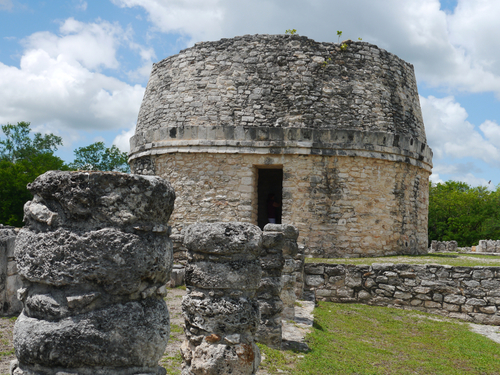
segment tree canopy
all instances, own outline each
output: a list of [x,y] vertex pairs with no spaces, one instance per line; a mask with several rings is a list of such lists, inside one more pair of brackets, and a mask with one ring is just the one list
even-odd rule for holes
[[462,182],[448,181],[444,183],[430,184],[429,189],[429,214],[428,233],[429,241],[434,240],[445,241],[456,240],[459,246],[470,246],[477,245],[479,240],[486,239],[500,239],[500,185],[495,191],[491,191],[484,187],[472,187]]
[[121,152],[114,144],[108,149],[103,142],[96,142],[88,146],[78,148],[74,150],[75,160],[71,165],[71,169],[82,170],[119,171],[120,172],[129,173],[130,169],[127,162],[128,157],[126,152]]
[[20,122],[16,125],[6,124],[1,127],[5,137],[0,143],[0,223],[15,226],[22,226],[23,208],[26,201],[32,199],[32,195],[26,188],[27,184],[32,182],[36,177],[49,170],[67,169],[62,159],[54,155],[58,146],[62,145],[62,138],[52,134],[44,135],[36,133],[30,138],[30,122]]
[[50,170],[65,170],[78,169],[129,172],[126,152],[122,152],[114,145],[110,148],[106,148],[103,142],[99,142],[74,150],[75,158],[74,162],[68,165],[54,153],[62,143],[62,137],[51,134],[31,133],[30,122],[19,122],[15,125],[9,124],[0,126],[4,136],[0,140],[0,223],[20,227],[22,224],[24,204],[33,198],[31,194],[25,187],[40,175]]

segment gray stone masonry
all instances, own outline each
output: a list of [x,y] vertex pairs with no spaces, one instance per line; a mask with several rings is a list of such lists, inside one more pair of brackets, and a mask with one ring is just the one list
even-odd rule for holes
[[457,241],[451,240],[453,241],[440,241],[432,240],[430,248],[430,252],[457,252],[458,250],[458,245]]
[[371,266],[317,263],[305,264],[305,291],[314,293],[316,300],[328,301],[340,303],[358,303],[418,310],[442,315],[481,324],[500,325],[500,267],[459,267],[436,265],[375,264]]
[[284,264],[283,249],[285,243],[285,239],[282,231],[273,231],[269,223],[264,229],[263,236],[263,244],[260,258],[263,274],[257,293],[261,315],[259,328],[256,335],[256,340],[261,343],[265,344],[269,347],[276,349],[281,349],[282,337],[282,329],[281,314],[283,310],[283,303],[280,296],[282,291],[282,272]]
[[477,252],[500,253],[500,240],[480,240],[478,245],[476,248],[476,252]]
[[4,316],[9,316],[16,315],[22,311],[22,305],[17,296],[17,289],[21,287],[21,280],[17,272],[17,267],[14,256],[15,244],[15,240],[18,233],[18,229],[8,226],[0,225],[0,314]]
[[294,311],[296,299],[296,284],[298,267],[295,259],[299,251],[297,240],[299,233],[296,227],[288,224],[267,224],[264,228],[265,231],[276,232],[281,232],[284,236],[282,251],[284,259],[284,265],[281,278],[282,284],[281,299],[283,303],[282,319],[293,319],[295,315]]
[[245,223],[199,223],[189,226],[185,231],[184,244],[188,250],[188,263],[185,276],[187,291],[182,303],[186,338],[181,347],[183,362],[182,375],[246,375],[255,374],[260,363],[260,352],[254,341],[260,321],[259,304],[255,294],[260,283],[262,271],[259,257],[262,250],[262,232],[257,226]]
[[384,50],[365,42],[346,41],[348,48],[342,51],[338,43],[321,43],[299,35],[247,35],[228,39],[200,43],[154,64],[139,114],[136,133],[131,139],[131,157],[133,170],[142,174],[154,173],[154,164],[150,158],[164,153],[187,152],[201,152],[339,155],[364,156],[404,162],[430,170],[432,153],[427,145],[413,66]]
[[169,314],[163,298],[166,294],[165,284],[168,280],[172,265],[172,248],[167,223],[173,209],[175,194],[169,183],[159,177],[148,177],[110,172],[70,172],[50,171],[38,177],[28,188],[35,198],[24,206],[26,226],[18,233],[15,252],[19,274],[22,278],[23,287],[17,291],[24,308],[14,326],[14,344],[17,360],[11,365],[11,375],[54,375],[58,374],[99,375],[158,375],[167,373],[157,364],[164,352],[169,336]]

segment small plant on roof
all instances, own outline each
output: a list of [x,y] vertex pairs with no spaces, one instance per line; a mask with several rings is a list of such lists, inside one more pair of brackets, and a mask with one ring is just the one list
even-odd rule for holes
[[288,29],[284,32],[287,34],[293,35],[298,31],[295,29]]
[[339,44],[340,42],[340,38],[342,34],[342,31],[337,31],[338,41]]

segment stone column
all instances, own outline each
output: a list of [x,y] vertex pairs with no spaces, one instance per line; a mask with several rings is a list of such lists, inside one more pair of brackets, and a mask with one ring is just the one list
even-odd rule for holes
[[281,280],[284,261],[282,251],[284,244],[284,237],[283,233],[266,230],[266,227],[263,234],[263,244],[260,258],[263,274],[257,293],[261,313],[260,324],[256,337],[257,341],[275,349],[281,349],[282,337],[282,328],[281,313],[283,310],[283,303],[280,297],[282,286]]
[[299,235],[299,232],[297,228],[291,225],[285,224],[267,224],[264,228],[265,231],[278,232],[283,233],[284,239],[282,251],[285,263],[283,268],[282,277],[282,286],[281,299],[284,305],[282,316],[283,319],[293,319],[295,316],[295,308],[296,296],[295,292],[296,284],[296,265],[295,258],[298,252],[298,248],[297,239]]
[[17,293],[25,306],[14,327],[14,345],[18,362],[12,364],[11,375],[60,375],[64,374],[99,375],[166,374],[165,370],[157,365],[165,350],[169,335],[169,314],[163,298],[166,293],[165,284],[172,268],[172,248],[167,223],[173,208],[175,194],[169,183],[160,178],[109,172],[70,172],[50,171],[37,178],[28,188],[35,197],[25,205],[25,225],[16,239],[16,256],[19,274],[23,277],[23,287]]
[[260,360],[260,352],[253,340],[260,322],[259,305],[256,296],[262,273],[259,257],[262,245],[262,232],[257,226],[244,223],[198,223],[190,226],[185,231],[184,244],[188,250],[188,263],[185,275],[187,294],[184,298],[182,305],[185,327],[186,341],[182,344],[181,351],[183,359],[182,375],[223,375],[227,374],[240,375],[256,374]]

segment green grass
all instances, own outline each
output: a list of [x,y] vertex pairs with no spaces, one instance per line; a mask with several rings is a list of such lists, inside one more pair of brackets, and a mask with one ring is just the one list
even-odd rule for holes
[[167,370],[167,374],[172,375],[180,375],[181,373],[181,368],[182,358],[180,352],[177,353],[173,355],[164,355],[160,361],[160,365],[166,369]]
[[375,263],[395,263],[399,264],[403,263],[408,264],[434,264],[456,266],[465,266],[469,267],[478,266],[500,266],[500,256],[456,253],[448,253],[444,254],[440,253],[431,253],[433,254],[410,256],[394,256],[367,258],[306,258],[305,263],[319,263],[342,264],[367,265],[371,265]]
[[379,374],[383,375],[428,374],[500,374],[500,345],[478,334],[471,332],[467,324],[453,321],[440,321],[433,315],[412,311],[352,304],[339,304],[320,302],[314,312],[315,322],[312,332],[308,335],[308,341],[311,351],[303,354],[303,358],[298,358],[292,366],[286,366],[282,363],[287,359],[272,359],[277,363],[275,368],[287,367],[292,374]]

